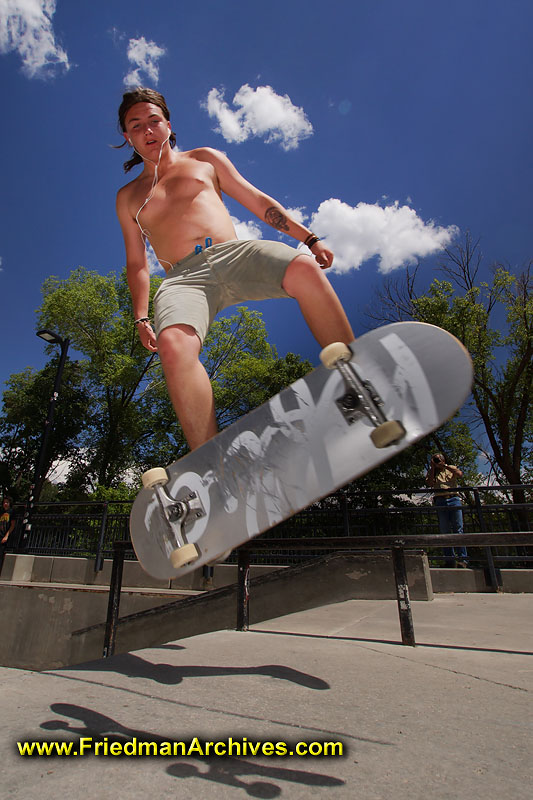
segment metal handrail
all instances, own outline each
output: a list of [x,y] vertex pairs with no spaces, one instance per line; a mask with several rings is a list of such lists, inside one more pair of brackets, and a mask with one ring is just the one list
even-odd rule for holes
[[[402,644],[412,646],[416,645],[405,562],[405,550],[434,546],[436,544],[443,546],[451,546],[460,545],[472,547],[489,547],[517,543],[525,545],[533,544],[533,531],[521,532],[513,532],[499,533],[449,534],[394,536],[333,537],[298,540],[298,547],[304,549],[332,549],[340,551],[379,549],[390,549],[393,563]],[[250,580],[249,576],[251,552],[255,549],[264,549],[274,546],[281,549],[294,547],[294,539],[254,539],[240,547],[238,553],[238,578],[239,584],[237,594],[239,606],[237,610],[237,630],[247,631],[249,624]],[[493,574],[490,570],[492,591],[500,591],[499,581],[492,582]]]
[[[310,550],[331,549],[341,552],[355,550],[390,549],[393,563],[402,645],[416,646],[405,560],[405,550],[429,547],[438,544],[442,546],[467,545],[471,547],[488,547],[512,544],[533,545],[533,531],[513,532],[498,533],[446,534],[397,536],[331,537],[298,539],[298,548]],[[293,549],[295,539],[276,539],[256,538],[238,547],[237,617],[236,630],[245,631],[249,628],[250,577],[250,553],[255,550],[263,550],[274,546],[279,549]],[[115,646],[124,558],[126,551],[133,548],[130,541],[116,541],[114,545],[114,554],[103,653],[103,658],[113,655]],[[494,591],[500,590],[497,584],[492,586]]]

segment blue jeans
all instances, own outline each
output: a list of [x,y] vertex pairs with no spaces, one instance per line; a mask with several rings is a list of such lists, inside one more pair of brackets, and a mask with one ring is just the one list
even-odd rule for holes
[[[445,534],[451,533],[458,534],[463,533],[463,529],[462,502],[460,496],[434,496],[434,503],[437,507],[438,520],[440,533]],[[455,559],[466,561],[468,560],[468,554],[465,546],[454,548],[447,547],[443,548],[444,554],[446,561],[451,561]]]

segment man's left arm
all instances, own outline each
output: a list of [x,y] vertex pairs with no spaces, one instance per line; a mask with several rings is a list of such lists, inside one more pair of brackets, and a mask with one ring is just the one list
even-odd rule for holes
[[[264,220],[274,228],[283,232],[307,245],[317,261],[324,268],[329,268],[333,262],[333,252],[315,235],[304,226],[298,223],[290,217],[289,213],[277,201],[261,192],[263,199],[263,205],[268,205],[264,214]],[[260,214],[255,214],[260,217]]]
[[276,229],[307,245],[320,265],[324,268],[330,267],[333,261],[333,252],[306,227],[292,218],[287,210],[276,200],[257,188],[243,177],[228,158],[218,151],[208,148],[202,148],[197,151],[197,157],[210,163],[214,166],[221,190],[226,194],[236,200],[260,219]]

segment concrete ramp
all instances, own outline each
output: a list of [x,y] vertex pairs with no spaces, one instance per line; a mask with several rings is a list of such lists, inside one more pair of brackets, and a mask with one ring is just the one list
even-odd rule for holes
[[[361,554],[339,553],[315,559],[290,568],[274,571],[251,580],[250,601],[250,624],[321,606],[353,599],[396,599],[394,575],[390,555],[382,553]],[[115,652],[122,653],[141,648],[157,646],[163,643],[219,630],[236,628],[237,601],[237,585],[233,584],[203,594],[182,599],[120,618],[118,624]],[[105,627],[105,623],[72,632],[70,665],[101,657]],[[413,552],[405,554],[411,596],[413,600],[433,600],[427,557],[424,553]]]
[[[37,670],[54,668],[71,664],[72,631],[105,621],[107,614],[109,589],[104,587],[32,582],[11,583],[1,582],[0,587],[0,662],[1,666]],[[192,593],[127,587],[123,590],[121,598],[121,610],[124,615],[135,613]],[[97,656],[103,655],[101,645]]]

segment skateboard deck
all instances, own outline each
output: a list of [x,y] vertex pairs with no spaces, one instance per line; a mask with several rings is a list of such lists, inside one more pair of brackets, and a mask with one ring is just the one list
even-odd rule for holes
[[456,338],[438,327],[416,322],[401,322],[378,328],[358,338],[350,347],[352,352],[322,354],[329,367],[322,365],[234,423],[205,444],[164,469],[151,470],[142,477],[146,484],[134,501],[130,517],[131,539],[139,561],[148,574],[161,579],[176,577],[205,565],[371,470],[440,426],[458,410],[470,392],[474,372],[469,354]]

